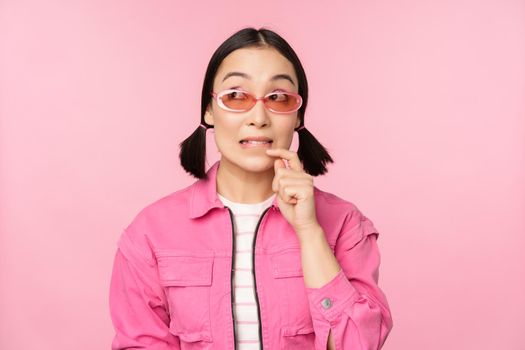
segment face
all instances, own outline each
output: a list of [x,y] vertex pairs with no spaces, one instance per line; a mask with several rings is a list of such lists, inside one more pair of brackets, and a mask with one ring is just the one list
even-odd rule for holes
[[[234,112],[223,110],[213,98],[207,109],[205,116],[206,123],[214,126],[214,133],[217,147],[222,156],[221,160],[250,172],[257,172],[266,171],[273,168],[275,158],[265,154],[265,148],[280,148],[289,149],[293,139],[294,129],[300,125],[297,111],[286,114],[279,114],[266,109],[262,100],[258,101],[252,109],[244,112]],[[257,97],[262,97],[271,92],[279,89],[291,92],[298,93],[298,82],[292,64],[274,48],[243,48],[234,51],[227,56],[220,65],[214,80],[213,91],[217,93],[227,89],[239,88],[252,94]],[[273,141],[268,145],[248,145],[240,143],[243,138],[260,136],[269,137]],[[231,75],[224,79],[230,72],[239,72],[247,76]],[[276,75],[287,75],[290,79],[282,78],[271,80]]]

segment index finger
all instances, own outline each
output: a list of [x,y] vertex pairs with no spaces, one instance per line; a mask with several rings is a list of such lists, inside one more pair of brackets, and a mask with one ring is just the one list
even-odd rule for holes
[[303,167],[301,162],[296,152],[291,151],[283,148],[277,148],[273,149],[266,149],[266,153],[272,156],[278,156],[287,160],[290,167],[294,170],[302,171]]

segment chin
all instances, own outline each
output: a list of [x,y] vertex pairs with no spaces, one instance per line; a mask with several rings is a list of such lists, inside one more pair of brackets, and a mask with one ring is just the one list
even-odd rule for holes
[[265,156],[259,157],[247,157],[234,162],[241,168],[247,171],[254,172],[265,172],[274,167],[274,161],[273,157]]

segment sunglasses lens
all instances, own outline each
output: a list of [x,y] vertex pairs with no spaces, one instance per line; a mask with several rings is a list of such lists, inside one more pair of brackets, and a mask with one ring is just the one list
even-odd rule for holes
[[249,94],[239,91],[233,91],[222,95],[221,99],[224,105],[229,108],[238,111],[242,111],[250,109],[253,105],[254,100]]
[[299,98],[294,95],[283,92],[276,92],[267,97],[267,106],[271,109],[275,111],[284,113],[291,112],[297,110],[300,106],[301,102],[300,98]]
[[[300,97],[284,92],[275,92],[268,96],[266,100],[266,106],[273,111],[280,113],[289,113],[295,111],[300,108],[302,101]],[[231,91],[222,95],[221,100],[224,105],[231,110],[240,111],[246,111],[252,108],[255,103],[255,99],[251,94],[240,91]]]

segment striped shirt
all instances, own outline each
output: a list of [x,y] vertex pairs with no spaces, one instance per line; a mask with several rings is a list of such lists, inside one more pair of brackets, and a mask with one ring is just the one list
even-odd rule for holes
[[257,224],[263,211],[273,203],[276,193],[262,202],[251,204],[233,202],[218,194],[218,196],[225,206],[229,207],[232,211],[234,219],[235,245],[234,268],[234,285],[233,294],[234,325],[236,332],[236,338],[238,349],[243,350],[249,350],[260,349],[259,326],[252,271],[252,266],[254,235]]

